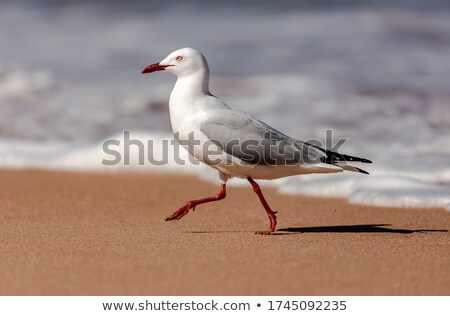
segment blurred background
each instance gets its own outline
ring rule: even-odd
[[[450,0],[306,0],[258,1],[254,0],[186,1],[27,0],[0,0],[0,166],[4,168],[26,168],[30,167],[81,170],[108,169],[100,163],[105,158],[101,148],[102,140],[121,137],[122,130],[131,130],[133,138],[161,140],[171,138],[167,101],[176,78],[165,74],[141,75],[141,70],[150,63],[158,62],[175,49],[190,46],[202,51],[209,62],[211,73],[211,91],[231,106],[250,113],[292,136],[303,140],[318,139],[325,143],[325,129],[332,129],[335,138],[350,138],[341,151],[371,159],[375,163],[368,167],[371,177],[351,174],[327,176],[316,175],[286,179],[274,183],[285,193],[347,197],[351,202],[397,206],[437,206],[450,208]],[[204,168],[187,168],[170,163],[164,168],[148,166],[137,170],[190,171],[209,175]]]

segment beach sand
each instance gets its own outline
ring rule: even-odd
[[[180,221],[164,222],[165,217],[189,199],[216,194],[220,186],[201,181],[194,177],[159,174],[50,172],[29,170],[21,171],[0,171],[0,295],[450,295],[450,213],[442,209],[413,209],[387,208],[352,205],[343,200],[280,195],[274,189],[262,188],[270,205],[278,212],[278,231],[272,236],[255,235],[254,231],[267,229],[268,223],[266,214],[250,186],[229,189],[226,200],[200,206]]]

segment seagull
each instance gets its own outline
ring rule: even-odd
[[[168,217],[165,221],[179,220],[199,205],[224,199],[226,195],[226,181],[234,177],[248,180],[266,212],[270,223],[268,230],[256,233],[268,235],[275,231],[277,222],[276,213],[269,206],[259,186],[254,179],[274,179],[297,175],[315,173],[337,173],[345,170],[367,174],[369,173],[346,162],[372,163],[367,159],[337,153],[291,137],[248,114],[232,108],[209,92],[209,68],[205,57],[194,48],[183,48],[173,52],[160,62],[148,66],[141,72],[145,74],[159,71],[171,73],[178,78],[170,95],[169,108],[171,125],[176,139],[193,157],[218,171],[221,184],[221,191],[214,196],[189,201]]]

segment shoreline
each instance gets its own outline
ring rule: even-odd
[[[278,229],[273,236],[259,236],[252,232],[268,228],[268,219],[251,187],[229,187],[227,198],[221,201],[202,205],[178,222],[164,222],[165,218],[188,200],[216,194],[219,187],[192,176],[155,173],[95,173],[28,170],[0,170],[0,227],[2,248],[0,257],[0,294],[5,295],[450,295],[450,253],[450,213],[442,209],[410,209],[353,205],[342,199],[282,195],[272,188],[262,187],[270,207],[278,212]]]

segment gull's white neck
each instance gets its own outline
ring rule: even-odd
[[[206,68],[187,75],[179,75],[176,83],[171,93],[169,103],[170,117],[172,128],[174,132],[184,130],[194,123],[191,120],[195,114],[199,113],[206,103],[205,99],[209,94],[209,70]]]
[[[171,93],[170,100],[170,106],[174,105],[179,106],[189,106],[187,103],[196,101],[200,98],[206,95],[209,95],[209,73],[208,69],[202,69],[187,75],[179,75],[175,85]]]

